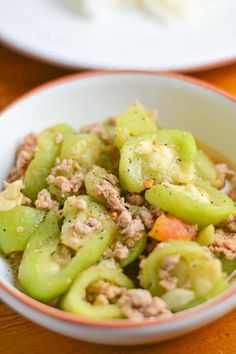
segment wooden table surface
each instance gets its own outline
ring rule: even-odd
[[[36,325],[25,319],[2,303],[0,303],[0,354],[25,354],[29,353],[36,354],[70,354],[74,353],[87,354],[142,354],[198,354],[204,351],[204,354],[232,354],[236,353],[236,310],[214,323],[183,337],[163,343],[140,347],[113,347],[90,344],[80,341],[73,340],[51,332]],[[16,54],[11,51],[0,46],[0,111],[14,100],[32,88],[42,83],[67,74],[72,72],[67,70],[40,63]],[[214,70],[195,74],[194,76],[215,84],[231,93],[236,94],[236,64]]]

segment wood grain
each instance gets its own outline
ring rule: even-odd
[[[5,305],[0,302],[0,354],[25,354],[29,353],[36,354],[70,354],[74,353],[87,354],[179,354],[198,354],[204,352],[204,354],[232,354],[236,353],[236,310],[223,318],[208,326],[183,337],[160,344],[138,347],[113,347],[96,345],[74,340],[51,332],[32,323],[16,313]],[[17,98],[32,88],[42,83],[72,72],[70,71],[43,64],[14,53],[6,48],[0,47],[0,110]],[[195,74],[194,76],[215,84],[231,93],[236,94],[236,64],[222,68]]]

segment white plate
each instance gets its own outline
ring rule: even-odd
[[[137,73],[113,73],[96,75],[90,73],[85,75],[73,75],[40,87],[18,101],[2,113],[0,120],[0,185],[6,177],[13,162],[16,147],[22,137],[32,130],[39,131],[48,126],[60,122],[66,122],[77,128],[83,125],[104,119],[108,116],[122,112],[133,100],[138,99],[151,109],[158,108],[160,114],[159,121],[162,126],[182,128],[191,131],[200,139],[219,149],[235,163],[236,103],[235,99],[204,84],[174,75],[160,75]],[[142,344],[160,341],[178,336],[191,331],[209,323],[233,309],[236,304],[236,286],[232,287],[222,295],[200,306],[181,313],[170,319],[146,320],[139,322],[121,320],[107,321],[99,321],[82,318],[45,305],[25,295],[16,289],[7,264],[0,255],[0,298],[20,313],[35,322],[54,331],[79,339],[105,344]]]
[[[236,0],[223,0],[223,8],[219,9],[213,14],[211,13],[199,22],[190,23],[177,26],[169,26],[159,23],[137,11],[118,12],[105,20],[96,21],[79,18],[64,1],[66,0],[0,0],[0,38],[13,47],[23,52],[63,66],[77,68],[81,67],[94,68],[139,69],[162,70],[188,70],[202,67],[218,65],[236,59],[236,23],[235,19],[236,7]]]

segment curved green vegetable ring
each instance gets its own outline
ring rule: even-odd
[[[106,281],[116,286],[129,289],[134,287],[133,283],[127,276],[122,273],[121,269],[113,267],[101,263],[91,267],[80,274],[75,281],[70,289],[61,302],[61,306],[63,310],[79,315],[91,318],[98,319],[108,319],[123,318],[125,317],[122,312],[120,306],[117,304],[99,305],[89,303],[86,299],[86,289],[91,285],[96,282],[101,280]]]
[[[117,123],[115,131],[115,144],[118,148],[122,148],[122,147],[129,138],[133,136],[137,136],[154,132],[157,130],[157,126],[150,117],[150,113],[139,103],[135,103],[117,119]]]
[[[78,252],[82,252],[83,248],[86,247],[89,249],[93,247],[95,253],[99,254],[99,259],[107,246],[108,247],[114,238],[116,230],[116,225],[110,216],[105,207],[93,201],[90,197],[86,195],[81,196],[68,198],[64,206],[63,213],[65,217],[62,228],[61,233],[61,237],[62,243],[66,244],[68,237],[68,241],[72,235],[73,238],[73,230],[71,233],[70,228],[71,222],[78,219],[82,220],[85,218],[93,218],[97,220],[101,224],[101,228],[87,235],[81,235],[80,243]],[[87,205],[87,210],[78,210],[75,205],[78,201],[86,201]]]
[[[29,295],[41,301],[46,302],[51,300],[59,296],[67,290],[72,282],[78,274],[99,260],[107,247],[109,246],[113,239],[114,234],[116,230],[115,225],[103,207],[94,202],[88,197],[80,196],[77,200],[83,199],[87,201],[88,209],[86,212],[88,216],[92,215],[102,222],[103,230],[86,235],[83,235],[80,249],[65,264],[61,264],[53,255],[57,252],[61,244],[60,231],[58,225],[56,216],[53,211],[48,214],[44,222],[40,224],[36,231],[32,236],[27,246],[22,259],[19,270],[19,280],[21,285]],[[70,199],[66,205],[64,225],[77,216],[78,210],[74,207],[69,205]]]
[[[191,134],[184,131],[167,129],[163,129],[151,134],[131,138],[126,142],[121,151],[119,170],[119,178],[122,187],[130,192],[140,192],[147,188],[145,182],[151,179],[154,184],[160,183],[166,181],[174,183],[186,183],[196,178],[194,162],[196,157],[197,151],[195,140]]]
[[[106,202],[104,198],[104,197],[97,192],[97,187],[100,183],[102,179],[108,175],[108,173],[105,169],[98,166],[95,166],[86,174],[85,179],[85,186],[87,194],[93,199],[99,203],[104,204],[105,206]]]
[[[73,134],[65,138],[63,142],[60,156],[61,160],[66,159],[71,159],[77,162],[81,167],[85,169],[89,169],[100,162],[101,157],[100,155],[104,148],[104,144],[95,133],[81,133],[77,134]]]
[[[148,202],[152,204],[157,205],[164,210],[177,217],[191,224],[196,224],[201,228],[211,224],[216,225],[222,221],[227,219],[229,215],[235,212],[235,207],[233,202],[230,198],[220,191],[213,187],[209,183],[202,181],[197,181],[193,184],[185,185],[175,185],[167,183],[158,184],[146,192],[145,197]]]
[[[215,233],[215,229],[214,225],[210,224],[199,231],[197,237],[196,241],[202,246],[210,246],[214,241]]]
[[[65,124],[60,125],[56,125],[43,131],[39,136],[38,140],[37,149],[35,155],[33,159],[30,163],[27,169],[24,179],[24,194],[31,199],[34,200],[36,199],[38,194],[41,190],[47,186],[46,179],[55,163],[56,158],[59,156],[61,148],[61,143],[56,143],[56,137],[59,132],[64,136],[72,133],[73,129],[69,126]]]
[[[17,206],[11,210],[5,211],[0,211],[0,249],[6,254],[13,252],[20,251],[24,250],[30,237],[43,219],[44,213],[34,208],[29,207],[25,206]]]
[[[216,258],[209,258],[199,244],[191,241],[169,241],[171,242],[162,243],[162,247],[156,247],[146,259],[140,272],[140,281],[142,286],[150,291],[152,295],[161,296],[167,291],[160,285],[159,271],[166,256],[177,255],[181,256],[180,262],[171,273],[171,275],[177,277],[178,281],[177,288],[184,288],[185,283],[189,278],[191,281],[191,289],[195,295],[195,299],[189,303],[187,307],[193,306],[217,295],[228,288],[228,283],[222,270],[220,261]]]

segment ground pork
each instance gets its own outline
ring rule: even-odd
[[[23,195],[21,203],[21,205],[27,206],[31,206],[32,204],[32,200],[29,198]]]
[[[86,221],[81,218],[76,219],[74,223],[71,223],[71,228],[73,232],[74,235],[85,235],[90,234],[100,229],[102,225],[100,221],[93,217],[89,217]]]
[[[124,209],[124,200],[125,199],[121,198],[119,189],[117,185],[118,181],[117,177],[111,174],[109,174],[101,180],[99,184],[97,186],[97,193],[101,196],[103,196],[106,201],[108,208],[116,212],[122,212]]]
[[[122,212],[118,217],[117,224],[120,229],[122,234],[124,234],[123,243],[130,248],[134,246],[137,241],[141,238],[146,228],[151,229],[155,222],[156,218],[156,209],[155,212],[150,210],[143,206],[138,211],[133,212],[129,210],[125,209]]]
[[[226,259],[231,260],[235,259],[236,257],[236,234],[232,234],[225,231],[221,229],[217,229],[215,233],[214,242],[213,244],[209,246],[209,248],[213,253],[218,254],[224,255]]]
[[[58,187],[61,191],[61,195],[63,199],[67,195],[77,194],[83,185],[85,175],[83,170],[81,168],[78,163],[74,163],[71,159],[63,160],[57,159],[55,167],[51,171],[50,175],[46,179],[48,184],[54,185]],[[66,177],[60,174],[62,173],[68,174],[72,177]]]
[[[236,215],[232,215],[234,214],[230,215],[226,223],[226,228],[232,233],[236,233]]]
[[[236,171],[229,169],[229,167],[224,163],[220,163],[222,164],[217,164],[215,165],[217,170],[218,175],[217,182],[217,186],[218,188],[222,188],[225,186],[226,180],[229,182],[229,185],[227,189],[227,193],[232,199],[232,200],[236,201]]]
[[[59,204],[57,201],[53,200],[51,195],[49,191],[46,189],[42,189],[38,194],[37,198],[35,202],[35,205],[37,209],[48,210],[53,209],[57,209],[59,208]]]
[[[109,304],[109,300],[107,298],[104,294],[100,294],[96,296],[95,300],[92,300],[93,304],[96,305],[107,305]]]
[[[108,174],[105,176],[105,180],[106,180],[111,183],[111,184],[115,186],[116,185],[118,185],[119,181],[119,179],[113,174]]]
[[[98,281],[90,286],[87,292],[87,300],[91,302],[96,305],[105,305],[113,303],[117,303],[121,308],[122,311],[127,318],[135,320],[141,320],[145,318],[154,318],[165,315],[170,317],[171,313],[163,300],[157,297],[152,297],[150,293],[146,290],[142,289],[129,289],[121,288],[108,282],[104,281]]]
[[[120,305],[123,313],[128,319],[137,320],[141,320],[145,318],[154,318],[162,316],[171,316],[171,312],[167,308],[166,304],[163,300],[158,297],[152,297],[150,293],[146,290],[142,289],[131,289],[125,291],[118,300],[118,305]]]
[[[83,199],[78,199],[80,200],[76,201],[74,205],[77,209],[85,211],[86,209],[87,211],[88,204],[87,206],[87,201]]]
[[[220,224],[218,228],[216,228],[214,239],[214,241],[209,247],[210,251],[214,252],[212,253],[220,254],[224,255],[226,259],[232,260],[236,258],[236,217],[235,215],[231,215],[226,221]]]
[[[27,168],[29,164],[33,158],[34,157],[37,144],[38,135],[34,133],[27,134],[23,141],[19,146],[16,151],[16,165],[11,169],[10,174],[8,180],[9,182],[13,182],[18,179],[24,177]]]
[[[133,247],[136,243],[142,236],[145,228],[143,223],[140,217],[138,216],[133,216],[131,212],[126,209],[121,212],[118,218],[118,227],[120,228],[121,232],[124,236],[123,240],[122,240],[125,245],[129,248]]]
[[[55,200],[53,200],[51,195],[49,191],[46,189],[42,189],[38,194],[38,196],[34,203],[35,203],[35,207],[38,209],[48,210],[53,209],[58,209],[59,207],[59,203]]]
[[[168,291],[172,290],[176,288],[178,282],[178,278],[173,276],[172,276],[170,272],[179,264],[180,260],[180,256],[178,255],[170,255],[165,257],[164,257],[161,268],[160,268],[159,272],[160,284],[164,289]]]
[[[104,258],[113,258],[118,261],[120,261],[127,258],[129,254],[129,250],[127,246],[125,245],[120,241],[116,241],[113,246],[110,247],[105,250],[104,255],[103,253]]]
[[[108,282],[102,280],[92,284],[89,288],[88,294],[90,298],[93,298],[94,302],[97,303],[101,301],[101,299],[107,299],[107,303],[111,303],[114,299],[120,297],[124,291],[126,289],[111,284]],[[100,298],[100,299],[96,298],[100,296]],[[102,294],[103,297],[101,297]]]
[[[163,210],[159,207],[154,205],[150,205],[149,208],[150,212],[151,211],[155,218],[159,217],[163,212]]]
[[[134,193],[127,195],[126,199],[128,203],[132,205],[143,206],[145,204],[145,200],[143,196],[137,193]]]
[[[156,217],[154,213],[143,206],[140,210],[140,212],[139,214],[144,225],[149,229],[151,229],[153,226],[156,220]]]
[[[51,173],[52,175],[57,176],[55,175],[59,172],[71,173],[73,170],[73,160],[71,159],[65,159],[61,160],[60,158],[57,158],[55,164],[56,165],[52,168]]]
[[[128,246],[126,247],[130,248],[134,247],[136,243],[140,240],[143,234],[144,230],[144,226],[141,219],[138,216],[137,218],[132,220],[131,224],[126,227],[122,232],[125,236],[124,237],[124,243]]]
[[[126,209],[125,208],[119,216],[118,219],[118,225],[121,229],[125,229],[131,224],[132,220],[132,213]]]
[[[113,251],[113,257],[118,260],[122,260],[127,258],[129,254],[129,250],[127,246],[125,246],[122,242],[118,241],[115,244]]]

